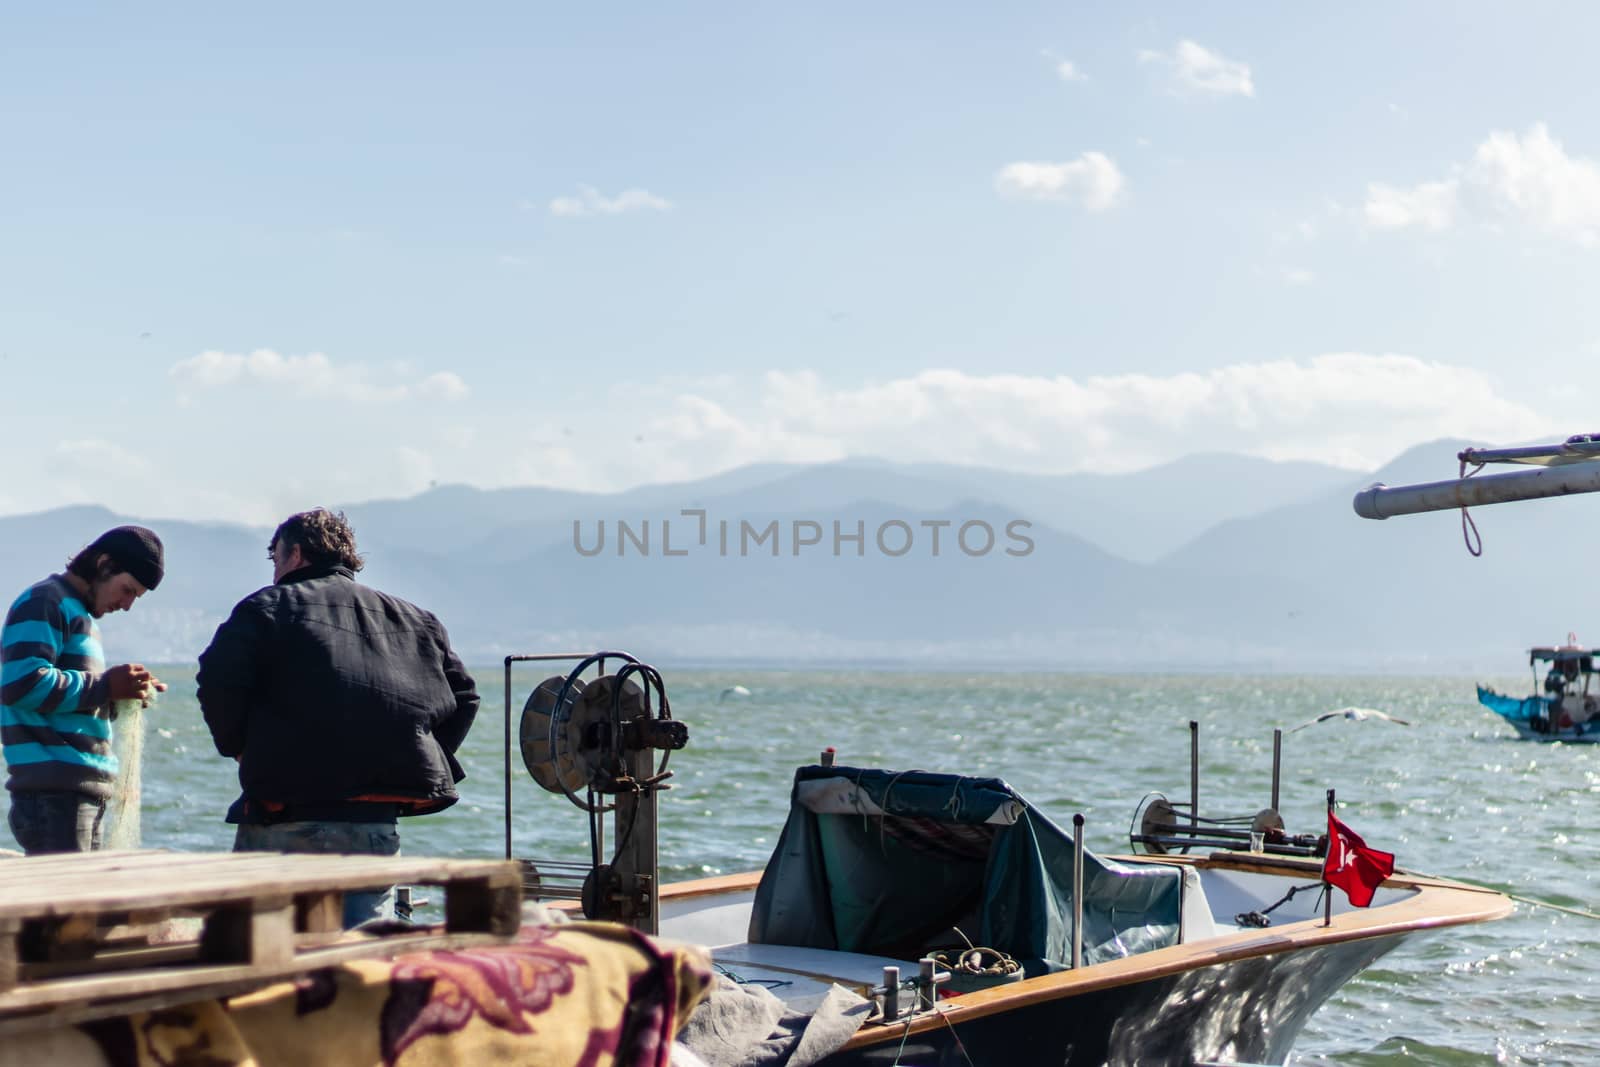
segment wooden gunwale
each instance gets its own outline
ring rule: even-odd
[[[761,871],[740,872],[666,884],[661,887],[660,896],[661,901],[690,899],[698,897],[717,895],[744,890],[753,890],[760,881]]]

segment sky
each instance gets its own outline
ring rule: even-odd
[[[1587,4],[1373,3],[1322,5],[832,3],[799,4],[158,5],[15,9],[0,28],[0,416],[8,452],[0,515],[96,502],[133,516],[269,523],[296,509],[410,495],[442,483],[611,489],[696,478],[757,461],[812,462],[862,456],[1052,473],[1135,470],[1207,450],[1372,470],[1411,445],[1447,436],[1500,445],[1600,430],[1589,382],[1600,344],[1600,120],[1591,80],[1600,9]]]

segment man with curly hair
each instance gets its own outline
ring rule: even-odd
[[[227,813],[227,822],[238,824],[234,850],[396,855],[400,849],[396,818],[434,812],[454,804],[464,772],[455,757],[478,710],[479,696],[436,615],[360,583],[354,576],[364,566],[345,515],[317,509],[292,515],[276,528],[268,547],[275,582],[240,601],[200,657],[197,698],[219,753],[238,760],[242,794]],[[393,888],[385,892],[345,894],[345,926],[393,915]]]

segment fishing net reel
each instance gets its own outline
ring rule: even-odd
[[[586,866],[556,863],[526,866],[525,888],[531,896],[581,900],[585,917],[633,923],[652,933],[657,922],[656,795],[668,787],[670,753],[686,746],[688,736],[686,724],[673,720],[661,673],[624,652],[603,652],[584,657],[568,674],[549,677],[538,684],[523,705],[517,743],[530,776],[545,790],[563,795],[589,817],[591,863]],[[604,814],[615,812],[615,847],[609,863],[602,860],[605,839]],[[562,657],[508,657],[507,741],[510,746],[510,663],[518,659],[546,659]],[[507,855],[511,853],[510,788],[507,784]],[[585,673],[621,662],[616,671],[585,679]],[[554,884],[581,876],[583,885],[575,891]]]
[[[661,675],[655,669],[619,652],[588,657],[568,675],[548,677],[533,690],[523,708],[519,732],[521,753],[529,774],[547,791],[564,794],[578,808],[592,813],[613,810],[615,804],[603,798],[655,788],[672,774],[667,768],[670,753],[687,745],[687,725],[673,720]],[[584,681],[582,673],[603,658],[623,658],[628,662],[615,673]],[[661,756],[652,773],[641,777],[630,766],[630,754],[660,750]]]

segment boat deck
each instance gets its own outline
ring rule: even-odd
[[[836,983],[861,997],[870,997],[872,988],[882,983],[886,966],[898,967],[902,979],[914,978],[918,972],[918,962],[892,958],[794,946],[741,943],[711,949],[716,968],[737,983],[755,983],[767,987],[792,1010],[815,1011]]]
[[[503,941],[520,927],[520,873],[515,863],[503,861],[264,853],[170,853],[153,850],[6,858],[0,862],[0,1033],[47,1023],[54,1025],[230,993],[322,966],[419,950]],[[347,933],[340,928],[344,893],[385,888],[398,883],[436,886],[444,893],[444,928],[395,924],[393,934]]]

